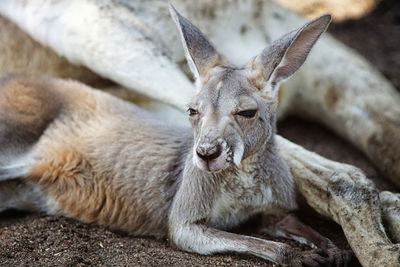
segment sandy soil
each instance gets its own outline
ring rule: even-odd
[[[274,266],[255,257],[234,254],[210,256],[199,256],[180,251],[170,246],[167,240],[157,240],[149,238],[133,238],[121,233],[116,233],[100,227],[83,224],[71,219],[40,214],[28,214],[14,211],[10,211],[0,214],[0,266],[143,266]],[[374,12],[363,19],[332,25],[330,32],[344,42],[357,50],[377,65],[377,66],[400,90],[400,2],[396,0],[383,1]],[[392,185],[380,179],[381,175],[365,157],[348,143],[322,127],[296,118],[290,118],[278,124],[280,134],[297,143],[328,158],[356,165],[365,171],[369,177],[373,179],[380,189],[391,189]],[[308,223],[320,232],[331,239],[342,248],[349,248],[340,226],[328,221],[305,214],[298,214],[304,222]],[[358,261],[354,259],[351,266],[359,266]],[[307,249],[294,243],[288,241],[300,249]]]

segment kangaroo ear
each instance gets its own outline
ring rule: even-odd
[[[279,83],[290,77],[292,75],[299,69],[306,59],[310,51],[323,32],[326,30],[331,20],[331,16],[327,14],[314,19],[298,29],[287,34],[272,43],[271,46],[263,50],[262,53],[251,60],[247,67],[251,69],[247,78],[258,88],[267,92],[272,92],[276,93]]]
[[[201,32],[192,24],[185,18],[179,14],[175,8],[170,4],[169,6],[171,15],[177,26],[179,30],[185,52],[185,55],[189,66],[196,79],[196,81],[201,83],[207,79],[207,74],[210,69],[216,66],[221,65],[226,65],[226,61],[216,50],[213,46]]]

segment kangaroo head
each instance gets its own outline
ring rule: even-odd
[[[275,130],[279,83],[291,76],[303,63],[314,44],[326,29],[330,21],[330,15],[324,15],[285,35],[255,57],[246,65],[240,68],[230,65],[224,57],[219,53],[199,30],[176,11],[174,7],[170,6],[172,16],[177,25],[181,35],[187,61],[196,79],[197,92],[189,105],[189,116],[194,132],[193,160],[195,165],[201,169],[208,171],[219,171],[233,165],[240,166],[243,159],[265,148]]]

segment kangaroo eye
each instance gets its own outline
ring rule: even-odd
[[[242,110],[244,111],[237,112],[236,115],[237,115],[247,118],[252,118],[256,115],[257,111],[258,110]]]
[[[198,114],[198,111],[192,108],[188,108],[187,112],[189,113],[189,116],[193,116]]]

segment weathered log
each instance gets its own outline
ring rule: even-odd
[[[364,174],[361,170],[353,166],[332,161],[307,150],[283,138],[278,136],[277,141],[281,154],[288,163],[295,180],[298,191],[306,198],[308,204],[321,214],[333,220],[342,226],[345,235],[352,249],[363,266],[396,266],[400,260],[400,245],[392,243],[386,234],[382,221],[382,215],[379,194],[374,185]],[[398,236],[397,228],[400,223],[398,211],[396,216],[388,217],[391,226],[390,230]],[[384,204],[384,214],[388,215],[391,209],[399,209],[398,203],[392,206]]]

